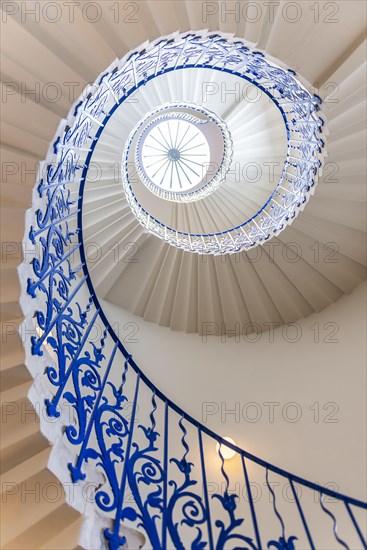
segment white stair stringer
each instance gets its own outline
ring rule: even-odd
[[[26,548],[28,544],[34,544],[33,548],[63,544],[68,548],[68,537],[77,537],[72,546],[78,541],[85,548],[94,550],[96,540],[100,539],[103,545],[103,530],[109,527],[111,522],[99,512],[88,492],[91,486],[95,488],[105,483],[105,478],[93,468],[86,466],[86,479],[75,483],[70,482],[70,473],[64,466],[69,463],[73,465],[77,456],[67,443],[64,434],[65,426],[76,422],[70,416],[71,410],[63,398],[60,402],[60,415],[52,419],[47,415],[45,402],[52,399],[54,389],[42,374],[51,365],[57,365],[57,360],[51,346],[45,344],[42,356],[33,356],[30,345],[25,345],[25,364],[34,380],[27,396],[18,407],[21,412],[24,408],[22,404],[29,400],[39,417],[39,421],[32,424],[21,422],[13,426],[9,425],[4,443],[5,450],[17,447],[18,440],[28,437],[35,436],[39,429],[51,446],[51,453],[42,454],[44,460],[48,454],[47,465],[48,470],[38,467],[36,475],[27,478],[24,482],[44,484],[46,487],[52,483],[59,485],[60,497],[51,505],[47,499],[43,499],[42,506],[37,507],[33,527],[31,513],[28,522],[24,522],[22,529],[14,529],[13,523],[9,521],[5,533],[6,548]],[[36,188],[40,183],[44,167],[41,162],[36,186],[33,192],[32,208],[26,211],[26,229],[22,240],[24,250],[28,252],[24,260],[18,267],[19,280],[33,280],[34,276],[30,259],[32,248],[34,258],[37,252],[29,236],[29,228],[35,226],[36,211],[43,205]],[[34,334],[37,330],[35,318],[36,312],[44,310],[44,303],[38,295],[32,298],[23,284],[19,301],[25,318],[19,327],[20,336]],[[120,535],[126,536],[126,548],[140,548],[144,542],[144,537],[136,530],[123,527]],[[57,536],[52,528],[51,517],[57,516],[59,507],[64,516],[65,525],[59,524],[60,529]],[[11,498],[12,509],[24,507],[23,498],[16,494],[17,499]],[[89,294],[86,287],[82,287],[80,294],[87,302]],[[65,127],[69,121],[63,119],[59,124],[59,130]],[[40,529],[44,522],[49,526],[49,530],[43,528],[43,536],[40,536]],[[71,220],[68,225],[71,231],[75,224],[75,220]],[[63,504],[64,500],[73,509],[73,513]],[[79,266],[81,261],[75,261],[73,267]],[[49,147],[49,158],[53,147],[52,143]],[[31,462],[28,456],[22,464]],[[68,248],[72,249],[76,243],[72,242]],[[91,530],[91,518],[93,516],[93,529]],[[20,476],[21,471],[18,463],[17,468]],[[58,482],[53,482],[53,473]],[[32,535],[32,542],[27,542]],[[12,466],[11,475],[15,472]],[[36,481],[40,475],[41,481]],[[66,531],[63,537],[63,527]]]

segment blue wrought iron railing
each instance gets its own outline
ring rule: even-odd
[[[179,548],[208,549],[238,548],[291,550],[297,548],[367,548],[361,514],[367,507],[365,503],[287,472],[231,444],[189,415],[162,393],[144,374],[111,328],[96,295],[88,272],[83,242],[82,210],[84,185],[95,145],[117,106],[147,80],[151,72],[158,76],[162,71],[183,69],[194,55],[207,68],[213,61],[212,48],[218,50],[218,36],[188,35],[182,48],[182,38],[156,43],[149,52],[137,52],[98,80],[95,93],[78,103],[67,121],[62,121],[45,163],[41,164],[38,188],[33,192],[34,220],[29,232],[29,241],[34,247],[34,259],[22,270],[29,273],[27,284],[28,304],[25,308],[29,322],[33,320],[34,332],[30,344],[28,361],[33,364],[32,371],[39,373],[38,387],[42,387],[48,417],[61,420],[54,428],[74,458],[65,466],[74,484],[87,480],[91,469],[101,473],[103,480],[95,491],[95,505],[99,513],[113,519],[112,527],[105,529],[104,536],[111,550],[119,549],[126,541],[120,526],[141,529],[154,549]],[[222,43],[222,64],[228,69],[231,57],[242,54],[242,67],[261,78],[261,57],[236,42],[232,44]],[[262,480],[270,499],[269,506],[259,505],[253,493],[252,476]],[[234,480],[222,453],[223,444],[234,450],[241,478]],[[286,504],[278,489],[280,481],[290,490]],[[231,488],[236,481],[243,487],[244,499]],[[165,57],[161,51],[162,44],[168,44],[171,50]],[[73,411],[68,419],[62,414],[66,405]],[[97,326],[99,337],[91,336]],[[297,110],[302,104],[301,100],[296,102]],[[174,51],[175,43],[180,52]]]

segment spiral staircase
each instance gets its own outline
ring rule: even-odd
[[[363,531],[363,502],[315,485],[232,444],[248,493],[247,510],[241,512],[228,492],[230,469],[222,454],[225,440],[190,416],[190,404],[178,406],[182,396],[161,393],[159,373],[154,374],[155,386],[117,338],[102,310],[106,302],[138,318],[185,333],[203,334],[209,326],[214,336],[248,330],[298,321],[324,309],[355,289],[365,279],[366,143],[365,120],[365,5],[358,1],[327,3],[302,2],[300,21],[289,20],[295,16],[285,2],[258,2],[260,17],[242,15],[245,3],[182,1],[97,2],[97,21],[84,0],[71,12],[63,7],[57,25],[52,22],[53,13],[26,16],[15,2],[3,3],[2,71],[3,95],[1,148],[2,160],[2,212],[1,315],[3,348],[1,368],[2,423],[2,547],[7,548],[127,548],[219,548],[239,543],[245,548],[366,548]],[[50,160],[63,154],[81,111],[83,115],[106,75],[115,104],[120,102],[111,82],[128,61],[178,44],[188,36],[200,38],[208,51],[216,39],[227,40],[234,49],[236,38],[280,67],[289,67],[311,96],[321,98],[322,146],[316,157],[321,167],[304,203],[269,241],[260,230],[260,246],[232,249],[228,255],[198,254],[180,245],[179,235],[218,235],[257,215],[282,175],[288,135],[281,115],[264,91],[252,101],[254,86],[223,70],[227,65],[192,67],[170,72],[157,70],[153,78],[142,78],[129,100],[121,103],[104,130],[86,146],[78,146],[82,165],[90,163],[81,187],[78,177],[69,182],[70,195],[60,194],[54,209],[47,183],[56,187],[63,180],[46,168]],[[167,229],[150,231],[130,205],[121,161],[125,147],[141,120],[162,106],[181,105],[185,103],[216,114],[229,130],[233,144],[232,171],[224,184],[197,202],[164,201],[142,185],[131,185],[139,204],[166,227],[174,228],[176,242],[166,242]],[[59,303],[50,313],[46,302],[53,297],[41,286],[51,272],[42,270],[45,253],[42,231],[73,212],[77,215],[68,222],[61,254],[51,265],[55,271],[64,260],[70,270],[62,297],[72,309],[70,357],[58,347],[57,319],[64,311]],[[139,497],[149,504],[142,515],[133,489],[133,505],[123,506],[125,486],[130,478],[123,461],[133,464],[134,449],[146,455],[148,466],[141,472],[145,492]],[[108,462],[103,453],[96,418],[108,404],[114,407],[115,423],[110,424],[111,445],[117,442],[124,451]],[[108,372],[100,381],[100,398],[90,377],[84,385],[61,379],[70,373],[80,354],[93,372]],[[283,510],[268,480],[280,478],[290,483],[295,510]],[[251,478],[263,480],[272,498],[268,507],[257,512],[251,494]],[[192,502],[179,518],[162,510],[173,510],[172,498],[188,494]],[[213,499],[207,492],[207,479],[222,479],[227,489]],[[298,485],[319,495],[319,501],[297,499]],[[98,117],[106,114],[90,110],[91,132],[103,127]],[[143,430],[134,429],[134,405],[140,407]],[[127,425],[122,412],[125,397],[133,407]],[[71,159],[62,177],[79,175]],[[338,500],[338,514],[330,512],[327,497]],[[90,344],[87,337],[94,322],[99,337]],[[95,490],[94,498],[84,502],[88,482]],[[152,482],[160,467],[170,475]],[[53,368],[63,356],[65,373]],[[210,449],[212,444],[220,446],[214,461]],[[79,395],[80,407],[72,391],[86,390]],[[29,1],[26,9],[43,9]],[[79,352],[84,346],[90,345],[86,356]],[[60,89],[58,100],[48,94]],[[78,288],[78,304],[71,301]],[[241,9],[238,19],[230,9]],[[88,82],[88,93],[78,98]],[[47,157],[39,173],[37,164]],[[82,437],[82,423],[89,434]],[[240,529],[245,517],[246,534]]]

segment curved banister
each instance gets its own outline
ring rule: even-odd
[[[139,367],[111,327],[95,292],[88,269],[84,247],[82,218],[84,187],[96,143],[113,113],[126,98],[150,78],[147,72],[153,66],[156,75],[161,58],[154,58],[154,48],[171,41],[158,41],[152,48],[152,60],[142,71],[144,77],[139,80],[135,63],[146,51],[126,58],[132,62],[130,70],[121,61],[121,68],[105,74],[97,81],[99,86],[107,85],[77,104],[73,114],[61,125],[48,155],[46,174],[40,173],[40,182],[34,195],[33,224],[27,237],[35,247],[34,260],[20,275],[28,275],[27,288],[26,323],[37,321],[29,349],[34,357],[27,357],[31,372],[39,372],[42,380],[37,382],[49,416],[60,420],[55,426],[55,440],[58,436],[71,456],[67,471],[76,485],[87,480],[91,467],[104,477],[95,491],[95,506],[101,515],[115,514],[113,525],[103,532],[111,550],[117,549],[127,541],[120,528],[127,523],[144,530],[154,549],[179,548],[223,548],[230,541],[240,542],[250,548],[260,550],[264,544],[261,524],[252,495],[246,459],[263,468],[281,535],[264,543],[269,548],[295,550],[298,538],[293,534],[288,536],[288,526],[277,506],[276,495],[269,482],[269,472],[281,476],[290,484],[305,536],[311,548],[315,548],[314,536],[295,488],[296,483],[317,493],[322,512],[332,520],[331,532],[339,545],[349,548],[337,531],[337,518],[324,504],[324,495],[343,503],[356,536],[366,549],[366,543],[351,507],[367,509],[367,504],[292,474],[232,444],[189,415],[157,388]],[[254,538],[242,532],[244,519],[239,518],[235,495],[229,493],[229,478],[221,451],[222,444],[230,448],[240,457],[249,500]],[[225,484],[224,494],[208,494],[204,435],[219,444],[220,474]],[[137,408],[143,391],[145,392],[146,420],[135,427]],[[180,436],[181,451],[169,447],[172,421]],[[208,36],[190,35],[196,48],[201,38],[206,40],[205,53],[209,51],[215,37]],[[91,330],[100,321],[103,335],[96,343],[90,337]],[[65,420],[60,412],[63,403],[71,406],[75,417]],[[125,496],[128,486],[133,494],[133,504],[126,507]],[[130,395],[132,399],[131,416],[124,414],[124,406]],[[191,529],[189,539],[184,538],[180,530],[183,524]],[[70,262],[75,253],[80,255],[80,262]],[[181,68],[178,57],[172,70]],[[198,458],[195,464],[189,460],[194,453]],[[175,519],[180,508],[180,523]],[[158,428],[164,433],[161,441]],[[64,470],[59,476],[65,480]],[[254,60],[260,53],[253,52]],[[228,61],[228,52],[223,56]],[[198,61],[193,66],[200,68]]]
[[[158,388],[142,371],[119,339],[115,332],[110,326],[108,320],[101,307],[97,296],[94,291],[90,277],[87,277],[87,283],[96,306],[100,311],[100,316],[111,336],[129,363],[140,378],[152,391],[158,397],[180,416],[184,418],[194,426],[219,443],[228,447],[240,455],[265,468],[281,476],[315,491],[356,506],[367,509],[367,503],[332,490],[328,488],[291,473],[266,461],[228,441],[190,415],[175,403]]]

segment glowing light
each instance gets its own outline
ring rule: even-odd
[[[225,445],[218,443],[216,445],[216,450],[219,455],[219,450],[224,460],[228,460],[234,457],[236,453],[235,451]],[[224,437],[223,439],[227,441],[233,445],[237,445],[235,441],[229,437]]]

